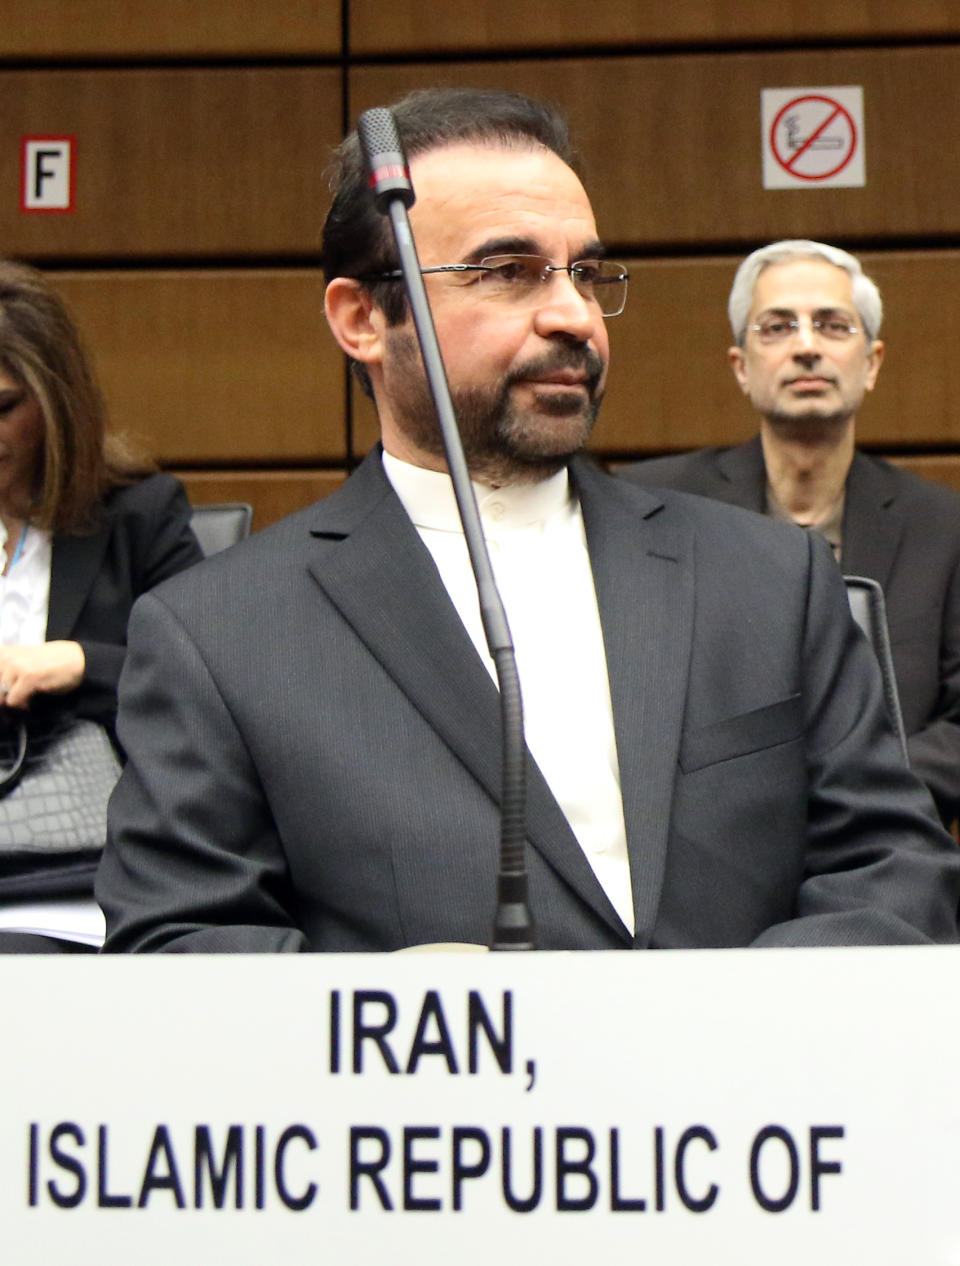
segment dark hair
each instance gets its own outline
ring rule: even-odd
[[[132,454],[122,437],[106,435],[103,398],[76,327],[63,301],[36,270],[17,262],[0,260],[0,365],[35,397],[45,424],[41,486],[37,488],[29,518],[35,525],[56,532],[81,532],[94,526],[98,504],[109,487],[134,481],[153,468]]]
[[[522,151],[541,149],[553,152],[579,175],[580,169],[565,120],[553,105],[516,93],[499,90],[438,88],[413,91],[390,107],[408,161],[422,153],[462,142],[492,148]],[[376,209],[369,187],[365,161],[355,129],[347,136],[335,152],[332,186],[335,195],[323,227],[322,262],[327,282],[338,276],[358,278],[395,269],[398,263],[389,222]],[[407,312],[403,288],[391,282],[372,282],[368,288],[391,326],[403,321]],[[370,395],[369,380],[364,367],[354,362],[354,369],[365,391]]]

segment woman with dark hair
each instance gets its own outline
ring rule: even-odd
[[[190,526],[191,510],[181,483],[134,457],[122,437],[106,433],[104,403],[74,322],[61,299],[37,271],[19,263],[0,261],[0,701],[13,717],[25,709],[31,729],[48,727],[60,716],[93,718],[112,734],[130,609],[137,596],[203,557]],[[21,948],[0,932],[0,948]]]

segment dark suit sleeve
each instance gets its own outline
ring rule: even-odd
[[[85,654],[84,680],[71,701],[76,712],[112,727],[115,721],[117,688],[126,652],[126,626],[133,600],[165,579],[202,559],[202,553],[190,526],[191,508],[181,483],[169,475],[157,475],[116,494],[111,510],[110,533],[106,555],[85,612],[81,613],[74,636]],[[112,619],[106,618],[101,609],[113,607]],[[110,637],[103,636],[109,626]]]
[[[130,755],[110,805],[107,845],[97,879],[96,893],[107,920],[106,951],[266,952],[309,948],[289,913],[293,900],[283,849],[255,766],[227,706],[191,638],[159,595],[149,594],[136,604],[130,624],[130,649],[121,679],[118,736]]]
[[[940,643],[938,672],[939,690],[935,711],[930,720],[908,738],[909,759],[914,770],[930,789],[943,819],[949,823],[960,818],[960,562],[950,577],[945,597]]]
[[[842,583],[825,547],[811,538],[813,561],[804,648],[804,689],[808,774],[808,821],[806,861],[793,919],[769,928],[754,942],[759,945],[825,945],[903,943],[931,941],[951,943],[957,940],[957,907],[960,896],[960,858],[953,840],[941,827],[929,795],[905,764],[885,711],[877,666],[867,643],[848,618]]]

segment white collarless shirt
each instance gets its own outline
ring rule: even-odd
[[[510,627],[522,692],[527,744],[607,896],[628,929],[634,931],[634,915],[618,763],[604,645],[581,511],[565,471],[537,484],[496,488],[474,483],[483,531]],[[486,668],[496,684],[496,670],[486,644],[474,578],[449,476],[405,463],[385,452],[382,457],[386,474],[434,560],[448,594]]]
[[[8,543],[6,528],[0,520],[0,570],[6,574],[0,574],[0,644],[37,645],[45,642],[48,617],[52,550],[50,533],[26,526],[22,549],[17,542]],[[7,569],[8,553],[11,561]]]

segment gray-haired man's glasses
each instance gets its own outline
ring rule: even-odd
[[[762,317],[755,323],[748,326],[749,330],[757,335],[758,341],[764,344],[773,344],[783,342],[795,335],[800,330],[800,318],[783,314],[770,313]],[[810,325],[813,332],[833,341],[845,341],[860,333],[860,328],[853,323],[849,317],[841,313],[819,312],[810,317]]]
[[[604,317],[618,316],[625,307],[629,275],[626,267],[608,260],[580,260],[567,265],[555,265],[548,258],[534,255],[516,254],[485,257],[476,264],[456,264],[425,267],[420,270],[423,274],[446,273],[476,275],[462,289],[479,297],[514,306],[534,306],[543,301],[544,287],[556,273],[566,273],[583,299],[589,303],[595,303]],[[399,269],[359,278],[363,282],[394,281],[403,278]]]

